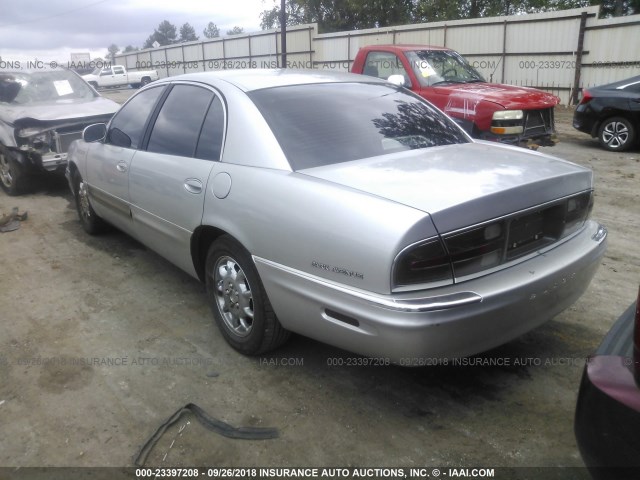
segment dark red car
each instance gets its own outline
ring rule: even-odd
[[[577,402],[574,428],[579,450],[594,479],[636,480],[640,478],[640,290],[638,298],[618,319],[593,355],[589,357],[583,375]]]
[[[558,97],[537,89],[510,85],[489,83],[457,52],[448,48],[416,45],[371,45],[360,49],[352,66],[352,72],[386,79],[403,85],[429,101],[446,113],[472,136],[476,138],[520,145],[531,143],[542,145],[553,145],[554,125],[554,106],[560,102]]]

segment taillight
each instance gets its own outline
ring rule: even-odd
[[[582,94],[582,98],[579,104],[585,104],[592,100],[594,98],[588,90],[583,90]]]
[[[565,218],[565,225],[562,233],[562,237],[565,237],[573,233],[581,228],[589,217],[593,208],[594,199],[592,192],[585,192],[585,193],[572,197],[567,200]]]
[[[639,287],[638,297],[637,297],[635,314],[634,325],[634,346],[633,350],[634,368],[634,376],[637,384],[640,386],[640,289]]]
[[[447,238],[446,244],[451,256],[454,271],[457,278],[476,273],[496,266],[503,262],[503,253],[505,248],[507,229],[506,222],[502,221],[482,226]]]
[[[392,278],[393,282],[393,288],[411,285],[448,281],[449,283],[453,283],[453,278],[450,260],[439,238],[433,238],[426,241],[408,248],[401,252],[396,259],[394,265]]]

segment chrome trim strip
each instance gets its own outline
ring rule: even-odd
[[[255,256],[253,256],[254,262],[268,266],[336,291],[374,304],[380,307],[391,310],[414,313],[424,312],[454,308],[470,304],[482,302],[482,297],[474,292],[461,292],[450,294],[430,297],[411,299],[395,299],[392,297],[379,295],[353,289],[342,286],[313,275]]]

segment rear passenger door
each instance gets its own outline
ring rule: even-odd
[[[137,236],[141,241],[184,270],[194,273],[190,250],[191,233],[201,224],[207,180],[215,162],[220,159],[225,127],[225,115],[222,101],[213,90],[197,85],[185,83],[175,83],[171,88],[163,104],[152,120],[152,128],[147,132],[146,149],[137,153],[132,163],[129,178],[129,190],[134,228]]]

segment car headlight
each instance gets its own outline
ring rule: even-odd
[[[522,110],[503,110],[494,112],[493,116],[493,120],[522,120],[524,116]]]
[[[517,135],[523,133],[523,121],[524,115],[522,110],[503,110],[494,112],[491,128],[492,133],[500,135]]]
[[[18,131],[17,135],[21,140],[21,149],[27,149],[32,148],[36,150],[50,150],[52,139],[50,131],[44,131],[34,128],[23,128]]]
[[[398,255],[394,264],[392,277],[393,289],[404,286],[440,282],[453,283],[453,276],[449,256],[446,252],[439,238],[435,237],[406,248]]]

